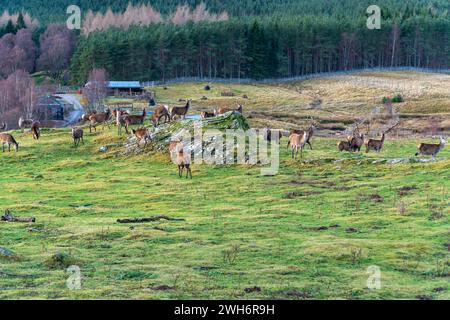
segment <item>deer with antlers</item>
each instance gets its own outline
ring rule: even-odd
[[[311,140],[314,133],[315,129],[317,129],[317,124],[312,117],[310,117],[311,121],[310,127],[305,131],[306,130],[295,129],[290,131],[290,135],[292,134],[296,134],[303,135],[304,132],[308,133],[307,134],[307,140],[305,143],[309,145],[311,151],[312,149]],[[287,147],[289,147],[290,143],[290,141],[288,141]]]

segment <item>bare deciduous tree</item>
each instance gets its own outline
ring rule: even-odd
[[[49,71],[54,77],[59,78],[64,70],[68,68],[70,64],[70,60],[74,51],[76,39],[74,33],[64,25],[60,24],[50,24],[40,38],[40,49],[41,53],[38,59],[37,64],[39,70]]]
[[[103,102],[107,95],[107,77],[108,79],[107,73],[105,69],[93,69],[89,75],[88,82],[85,86],[83,90],[83,95],[87,101],[90,108],[97,109]]]
[[[29,73],[23,70],[17,70],[5,79],[0,81],[0,119],[8,124],[8,128],[16,128],[18,119],[22,116],[27,118],[32,117],[33,111],[38,95],[35,87],[34,82]]]

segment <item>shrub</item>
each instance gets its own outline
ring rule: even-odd
[[[399,94],[398,94],[392,98],[392,102],[395,103],[399,103],[404,102],[404,101],[403,97]]]

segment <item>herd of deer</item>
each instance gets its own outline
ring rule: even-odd
[[[96,131],[97,125],[110,126],[111,119],[115,119],[115,123],[118,128],[118,133],[120,136],[122,127],[125,127],[126,133],[129,134],[131,125],[144,125],[147,114],[145,107],[141,115],[131,115],[128,111],[116,109],[112,111],[108,108],[103,112],[93,112],[89,114],[84,114],[80,120],[84,123],[89,122],[89,126],[90,132]],[[344,141],[340,141],[337,146],[339,151],[360,152],[362,147],[365,145],[367,153],[372,150],[378,152],[382,150],[388,132],[398,125],[397,123],[383,132],[380,140],[374,139],[365,140],[365,135],[359,132],[358,124],[351,135]],[[302,159],[304,147],[308,144],[312,151],[311,140],[317,125],[311,117],[312,123],[308,129],[304,130],[278,131],[279,137],[288,136],[288,142],[287,147],[291,146],[292,158],[297,158],[299,152]],[[157,105],[151,119],[151,124],[156,127],[160,122],[163,118],[165,123],[172,121],[177,117],[185,118],[191,105],[192,100],[188,99],[185,106],[175,106],[171,109],[166,105]],[[168,148],[178,167],[180,178],[186,168],[186,178],[192,178],[190,163],[190,154],[186,152],[180,142],[171,142]],[[442,136],[438,144],[421,143],[418,147],[418,151],[414,156],[423,155],[430,155],[434,157],[442,150],[447,142]],[[0,124],[0,141],[2,144],[2,151],[5,152],[5,145],[8,144],[8,151],[10,151],[12,145],[17,152],[19,145],[11,134],[1,131],[7,131],[7,123]],[[29,128],[35,140],[39,140],[40,136],[40,123],[31,119],[25,119],[21,116],[18,123],[20,130]],[[136,137],[138,146],[143,139],[146,147],[150,134],[149,128],[143,127],[136,129],[131,129],[132,134]],[[203,119],[217,116],[225,113],[231,111],[243,112],[243,106],[239,105],[237,109],[223,108],[216,109],[212,112],[201,112],[201,118]],[[84,145],[83,135],[84,135],[83,129],[75,127],[72,130],[72,136],[74,144],[77,147],[81,141]],[[271,141],[273,130],[266,130],[265,139]]]

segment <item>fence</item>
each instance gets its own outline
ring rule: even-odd
[[[257,80],[245,78],[220,78],[198,77],[183,77],[161,81],[145,81],[140,83],[145,87],[150,87],[169,84],[174,84],[188,82],[208,82],[232,84],[256,84],[273,83],[297,81],[305,80],[328,77],[347,75],[362,72],[385,71],[407,71],[426,72],[435,73],[450,74],[450,69],[433,69],[427,68],[405,67],[395,67],[391,68],[368,68],[354,69],[346,71],[341,71],[322,73],[318,73],[291,77]]]

